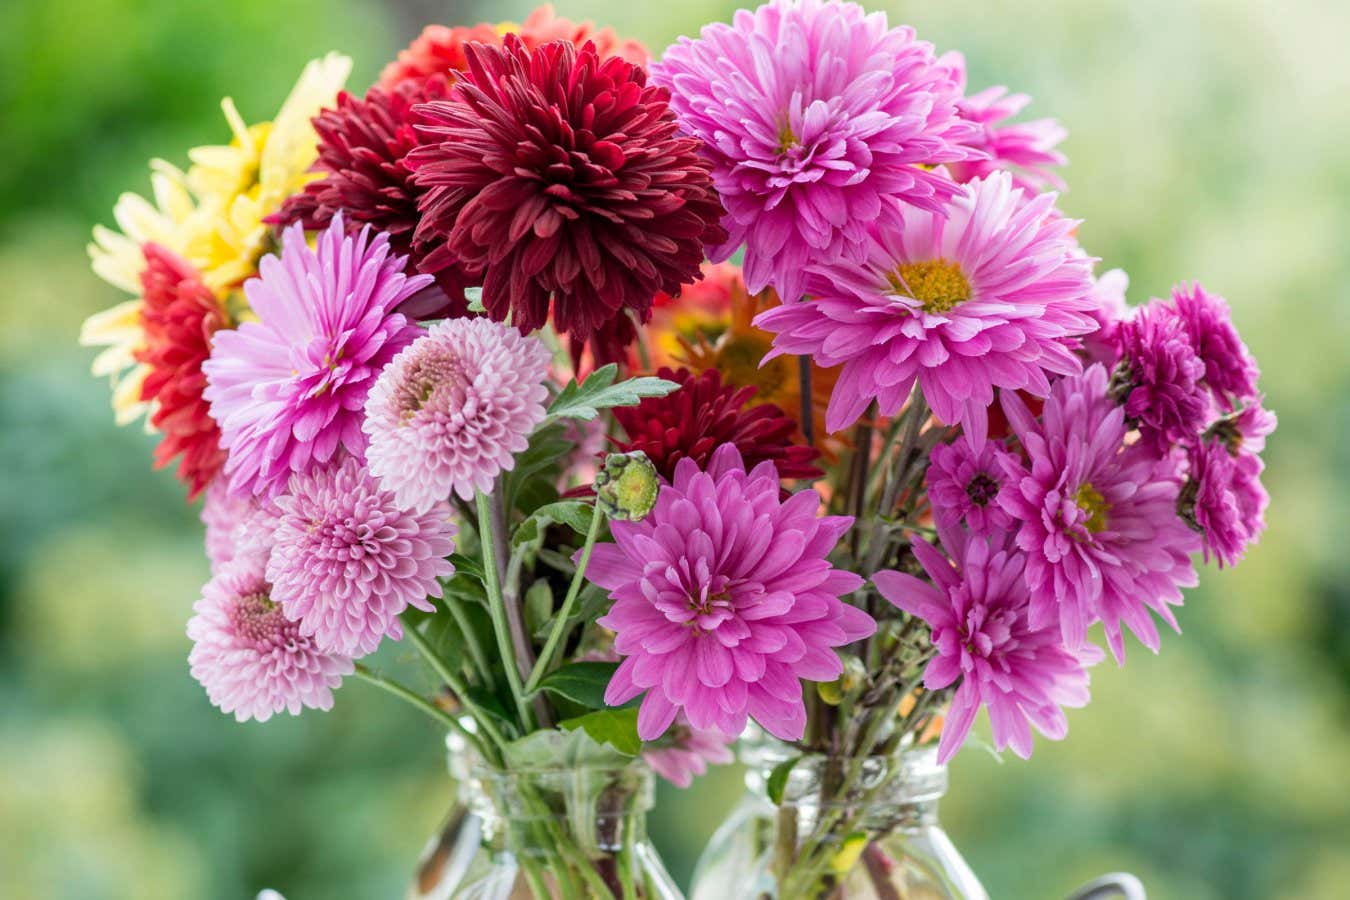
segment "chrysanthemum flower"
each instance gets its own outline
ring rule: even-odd
[[[1174,287],[1172,302],[1198,358],[1204,363],[1206,383],[1220,407],[1226,411],[1235,410],[1240,402],[1250,401],[1256,396],[1259,371],[1257,364],[1238,334],[1231,320],[1231,313],[1225,298],[1207,292],[1198,284]]]
[[[592,42],[601,59],[615,55],[635,65],[646,66],[650,61],[650,55],[646,47],[636,40],[620,38],[610,27],[596,29],[594,23],[587,21],[576,23],[556,15],[553,4],[543,4],[532,11],[518,27],[503,22],[498,29],[517,32],[527,49],[532,50],[546,43],[557,40],[565,40],[579,47],[588,42]]]
[[[868,15],[856,4],[812,0],[776,0],[750,12],[738,11],[733,23],[704,26],[697,41],[682,37],[653,68],[653,78],[672,92],[671,104],[684,130],[705,142],[704,153],[713,162],[715,183],[727,211],[728,240],[710,254],[714,260],[725,259],[744,243],[746,283],[755,294],[771,283],[787,301],[803,295],[802,273],[810,262],[863,257],[869,223],[896,228],[902,204],[940,213],[956,187],[946,174],[928,167],[970,158],[976,153],[962,145],[978,132],[956,114],[959,89],[950,70],[936,63],[931,45],[915,40],[912,28],[887,28],[885,13]]]
[[[425,143],[407,156],[417,184],[426,189],[416,240],[442,244],[468,266],[483,268],[483,299],[490,315],[527,331],[542,327],[551,312],[556,329],[584,342],[628,309],[644,320],[657,291],[673,292],[698,277],[704,246],[725,237],[717,223],[721,211],[705,162],[696,156],[697,141],[678,136],[665,91],[647,84],[644,70],[615,56],[602,60],[590,44],[579,49],[559,40],[529,52],[517,37],[508,34],[505,47],[469,46],[470,70],[454,88],[451,101],[431,102],[418,110],[431,125],[417,127]]]
[[[367,230],[348,237],[341,215],[318,237],[317,252],[307,246],[303,229],[297,224],[286,231],[280,257],[268,256],[260,264],[260,277],[249,281],[244,290],[260,321],[244,323],[238,330],[217,332],[211,356],[203,366],[209,383],[205,395],[222,430],[222,445],[230,452],[225,470],[234,491],[272,496],[281,491],[290,475],[332,459],[340,446],[363,458],[367,440],[361,426],[363,404],[382,367],[422,332],[393,309],[430,281],[430,276],[404,276],[404,259],[389,254],[388,239],[382,234],[371,239]]]
[[[1204,538],[1204,558],[1208,562],[1212,554],[1217,560],[1220,567],[1235,565],[1243,556],[1248,540],[1248,535],[1233,487],[1235,476],[1235,459],[1219,439],[1211,439],[1196,444],[1189,449],[1189,478],[1180,500],[1180,512]]]
[[[1000,492],[999,503],[1020,525],[1016,543],[1028,556],[1026,575],[1031,592],[1030,623],[1036,629],[1058,622],[1067,648],[1082,647],[1089,624],[1100,618],[1115,659],[1124,662],[1122,625],[1156,653],[1160,638],[1150,610],[1178,629],[1169,605],[1182,604],[1180,588],[1194,586],[1198,580],[1189,555],[1199,550],[1199,539],[1177,515],[1180,480],[1175,459],[1155,457],[1145,446],[1124,444],[1127,430],[1123,409],[1108,397],[1106,369],[1094,364],[1081,376],[1057,380],[1037,422],[1017,396],[1005,392],[1002,402],[1011,426],[1029,458],[1029,471],[1016,462],[1008,467],[1009,489]]]
[[[1088,312],[1097,323],[1097,329],[1082,337],[1083,351],[1088,363],[1101,363],[1109,370],[1115,366],[1120,356],[1118,333],[1121,323],[1130,317],[1131,312],[1126,299],[1129,281],[1127,273],[1120,269],[1112,269],[1095,278],[1091,294],[1093,308]]]
[[[1103,655],[1092,644],[1075,653],[1064,648],[1057,627],[1034,627],[1029,616],[1030,597],[1024,575],[1026,557],[1005,545],[1003,535],[991,539],[943,529],[944,545],[957,565],[928,543],[917,539],[910,545],[933,584],[896,571],[880,571],[872,578],[883,598],[929,624],[937,654],[924,671],[924,686],[938,691],[960,681],[943,725],[937,759],[945,764],[963,745],[980,705],[989,710],[995,749],[1009,747],[1024,760],[1032,754],[1032,726],[1051,741],[1065,738],[1068,726],[1062,707],[1083,707],[1089,701],[1087,665],[1099,661]]]
[[[142,386],[142,400],[154,404],[150,424],[164,435],[154,453],[156,467],[164,467],[181,455],[177,475],[189,486],[188,500],[194,499],[217,475],[226,458],[220,443],[220,431],[202,394],[206,383],[201,364],[208,358],[212,334],[233,324],[215,295],[202,283],[197,272],[180,257],[158,244],[144,245],[146,266],[140,275],[143,287],[142,326],[145,334],[144,346],[136,351],[136,359],[149,368]]]
[[[1172,307],[1156,300],[1136,311],[1134,316],[1119,325],[1116,339],[1120,349],[1119,378],[1124,379],[1116,394],[1123,399],[1126,416],[1138,426],[1142,443],[1158,456],[1168,455],[1175,446],[1188,446],[1196,440],[1210,417],[1213,406],[1204,382],[1206,368],[1191,342],[1185,322]]]
[[[658,745],[644,745],[641,758],[660,776],[679,788],[688,788],[695,778],[706,773],[709,765],[724,765],[732,763],[736,757],[731,748],[737,736],[729,736],[715,730],[701,730],[690,727],[686,716],[680,715],[671,730]]]
[[[646,741],[661,736],[683,708],[692,727],[739,735],[749,715],[781,740],[799,740],[806,725],[800,678],[828,682],[842,673],[842,664],[833,649],[872,634],[876,625],[866,613],[837,599],[862,585],[859,576],[830,566],[827,556],[853,520],[849,517],[817,517],[819,495],[803,490],[784,501],[774,464],[765,462],[747,473],[734,445],[718,448],[704,472],[688,458],[677,466],[672,484],[661,489],[655,510],[641,522],[612,522],[615,543],[596,546],[586,575],[609,592],[614,604],[598,623],[615,632],[615,648],[624,658],[606,692],[606,702],[616,706],[646,692],[639,711],[638,733]]]
[[[390,92],[404,83],[421,81],[435,76],[446,76],[453,72],[461,72],[467,69],[465,50],[467,43],[498,44],[502,41],[498,30],[488,23],[479,23],[474,25],[452,27],[434,24],[426,26],[417,38],[405,49],[400,51],[394,61],[385,66],[375,86],[383,91]]]
[[[272,500],[262,500],[251,495],[242,496],[231,493],[226,479],[215,479],[207,489],[200,517],[205,527],[205,550],[213,574],[218,574],[227,563],[251,557],[260,567],[265,567],[272,545],[272,537],[279,520],[279,509]]]
[[[497,475],[514,467],[514,455],[527,448],[529,435],[544,417],[550,354],[539,338],[523,336],[517,329],[481,318],[438,321],[425,335],[404,350],[385,368],[366,400],[364,430],[369,437],[368,464],[384,488],[393,492],[401,506],[424,511],[454,494],[471,501],[477,491],[490,491]]]
[[[988,440],[975,451],[968,441],[959,440],[952,444],[939,445],[933,448],[926,474],[927,493],[935,520],[945,527],[953,527],[962,522],[975,534],[985,535],[1012,529],[1012,520],[998,503],[998,496],[1008,482],[1005,461],[1010,459],[1008,452],[998,443]]]
[[[288,619],[270,596],[271,590],[255,560],[241,560],[228,565],[208,582],[187,626],[187,636],[195,643],[188,657],[192,674],[206,689],[212,703],[241,722],[250,719],[264,721],[283,710],[297,716],[304,707],[328,710],[333,702],[331,693],[354,668],[350,657],[318,650],[313,640],[302,635],[298,624]]]
[[[355,458],[349,457],[291,479],[286,493],[276,500],[280,513],[267,566],[267,577],[273,583],[272,597],[299,627],[299,633],[326,650],[357,657],[372,653],[384,637],[400,640],[403,632],[398,617],[409,606],[429,612],[435,610],[428,597],[441,597],[442,589],[438,578],[452,576],[455,567],[446,559],[454,550],[455,531],[448,505],[442,502],[419,514],[406,510]]]
[[[815,479],[823,474],[812,462],[819,455],[818,451],[792,442],[797,423],[773,404],[749,405],[756,388],[724,384],[717,370],[707,370],[697,377],[687,369],[662,368],[657,374],[661,378],[679,383],[681,389],[663,397],[646,397],[637,406],[616,408],[613,415],[626,434],[626,440],[614,442],[618,450],[626,452],[636,450],[644,452],[664,478],[671,480],[681,459],[691,459],[701,468],[707,464],[716,448],[726,445],[734,445],[748,468],[765,461],[773,462],[781,479]]]
[[[1068,134],[1054,118],[1015,123],[1008,122],[1030,104],[1031,98],[1025,94],[1011,93],[1003,86],[991,87],[974,94],[966,94],[967,74],[964,56],[957,52],[948,52],[938,61],[953,72],[962,95],[956,104],[961,119],[976,125],[976,134],[965,141],[966,145],[981,152],[980,157],[948,164],[948,172],[957,182],[966,183],[1001,170],[1011,171],[1016,185],[1030,194],[1053,186],[1062,190],[1066,185],[1054,170],[1066,164],[1067,158],[1055,148]]]
[[[1082,369],[1067,340],[1092,330],[1091,259],[1081,253],[1071,233],[1075,223],[1053,213],[1054,193],[1026,198],[1003,172],[966,186],[943,215],[906,206],[900,231],[882,230],[871,243],[865,264],[812,265],[806,270],[809,300],[783,304],[758,316],[755,324],[775,333],[774,354],[811,354],[821,366],[843,365],[827,413],[827,428],[835,432],[855,422],[875,398],[882,416],[896,415],[906,400],[916,379],[928,404],[943,423],[964,425],[977,445],[982,444],[995,386],[1045,396],[1051,375],[1072,375]]]

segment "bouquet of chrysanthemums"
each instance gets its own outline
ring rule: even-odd
[[[1034,732],[1064,738],[1067,708],[1086,704],[1096,624],[1113,658],[1123,664],[1128,635],[1155,653],[1201,557],[1231,567],[1263,530],[1262,449],[1275,423],[1224,299],[1194,283],[1130,308],[1124,272],[1098,270],[1057,201],[1063,131],[1054,120],[1013,121],[1029,98],[998,88],[968,92],[964,62],[849,2],[775,0],[650,56],[641,45],[539,9],[520,25],[430,26],[361,94],[343,90],[350,60],[335,54],[310,62],[272,120],[252,124],[226,99],[230,143],[189,150],[187,168],[151,163],[152,200],[127,193],[90,248],[96,273],[134,298],[88,320],[81,340],[103,347],[93,371],[111,378],[118,422],[143,418],[202,514],[212,574],[187,624],[190,669],[212,702],[241,721],[328,707],[345,677],[369,680],[441,721],[486,773],[647,766],[685,785],[753,722],[795,753],[866,759],[934,744],[941,762],[960,750],[981,707],[989,712],[994,747],[1029,756]],[[540,784],[513,787],[547,854],[522,854],[522,889],[540,896],[659,896],[659,889],[623,875],[621,841],[586,841],[546,817],[571,799]],[[839,848],[864,818],[834,799],[857,796],[847,768],[820,786],[826,810],[774,856],[778,897],[831,897],[847,876]],[[424,657],[440,688],[422,693],[361,662],[386,641],[405,641]],[[618,778],[587,794],[593,820],[605,823]]]

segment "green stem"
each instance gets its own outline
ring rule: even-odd
[[[814,447],[814,410],[812,382],[811,359],[809,355],[798,356],[798,369],[800,400],[800,425],[805,445]]]
[[[383,690],[400,699],[434,719],[440,724],[460,733],[481,754],[483,750],[480,737],[470,732],[454,717],[439,708],[416,692],[395,680],[374,671],[361,663],[356,663],[354,673],[360,679]]]
[[[473,700],[464,681],[428,643],[417,628],[406,628],[405,633],[413,644],[474,717],[479,726],[500,751],[504,749],[508,742],[492,720],[491,714]]]
[[[476,631],[466,617],[460,600],[447,594],[444,599],[444,604],[465,639],[466,644],[475,664],[490,689],[496,685],[496,678],[494,669]]]
[[[604,516],[599,509],[593,507],[591,522],[569,588],[562,605],[556,616],[552,629],[525,686],[525,693],[530,696],[535,692],[541,679],[547,672],[567,630],[567,624],[580,592],[591,555],[595,546]]]
[[[517,660],[512,644],[512,640],[505,602],[499,577],[502,563],[498,559],[498,539],[493,524],[493,514],[489,497],[480,491],[477,495],[477,507],[481,549],[484,559],[485,584],[488,595],[488,605],[498,649],[503,661],[503,666],[523,732],[533,731],[533,715],[526,701]]]

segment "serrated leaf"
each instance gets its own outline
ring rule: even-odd
[[[559,727],[569,731],[582,730],[596,742],[610,746],[627,756],[634,756],[640,753],[642,742],[637,733],[638,708],[633,707],[620,709],[603,709],[594,711],[578,717],[560,722]]]
[[[538,690],[545,691],[564,697],[592,710],[607,708],[603,697],[619,663],[603,662],[574,662],[558,668],[539,681]]]
[[[566,418],[589,420],[595,419],[601,410],[615,407],[636,405],[645,397],[661,397],[680,388],[678,383],[651,376],[645,376],[615,381],[618,371],[617,364],[610,364],[595,370],[582,383],[570,382],[556,397],[549,410],[547,423]]]
[[[566,525],[578,534],[585,534],[589,529],[594,511],[593,505],[579,500],[561,500],[538,507],[518,528],[512,538],[512,546],[519,546],[537,539],[538,535],[551,524],[556,523]]]
[[[481,560],[458,553],[453,553],[448,560],[456,567],[455,577],[463,576],[474,579],[481,584],[484,580],[485,574]]]
[[[766,792],[771,803],[776,806],[781,805],[788,778],[792,770],[803,757],[796,756],[782,762],[773,768],[766,782]]]

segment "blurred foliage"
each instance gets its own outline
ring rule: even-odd
[[[145,191],[151,155],[182,164],[187,147],[228,137],[217,103],[230,94],[251,121],[273,112],[306,59],[333,48],[353,54],[359,89],[427,17],[452,22],[523,17],[529,4],[376,3],[372,0],[239,0],[213,4],[147,0],[0,3],[0,285],[0,819],[0,896],[8,898],[244,898],[270,884],[292,899],[395,896],[451,797],[436,731],[358,683],[341,691],[335,711],[241,726],[212,709],[186,672],[184,624],[205,573],[196,518],[168,473],[148,471],[151,437],[112,425],[104,385],[86,376],[90,353],[73,345],[80,320],[121,298],[88,273],[82,245],[122,190]],[[1350,877],[1350,561],[1342,546],[1350,512],[1350,155],[1350,69],[1343,60],[1350,9],[1337,0],[1045,3],[952,0],[941,4],[876,4],[938,46],[966,53],[975,89],[999,82],[1035,96],[1029,115],[1054,115],[1068,125],[1071,191],[1063,200],[1089,251],[1130,272],[1134,303],[1193,277],[1225,295],[1266,374],[1263,383],[1282,424],[1267,454],[1273,504],[1268,535],[1236,572],[1207,571],[1158,657],[1133,647],[1127,668],[1099,667],[1091,706],[1073,715],[1069,741],[1039,744],[1032,762],[998,762],[972,749],[956,761],[943,821],[996,898],[1049,898],[1108,868],[1139,872],[1156,898],[1340,898]],[[653,828],[674,871],[683,875],[739,788],[739,772],[724,768],[686,792],[665,789]],[[563,4],[563,14],[605,22],[659,50],[676,35],[731,15],[731,4],[696,0],[662,6],[593,0]],[[406,664],[394,647],[381,664]]]

